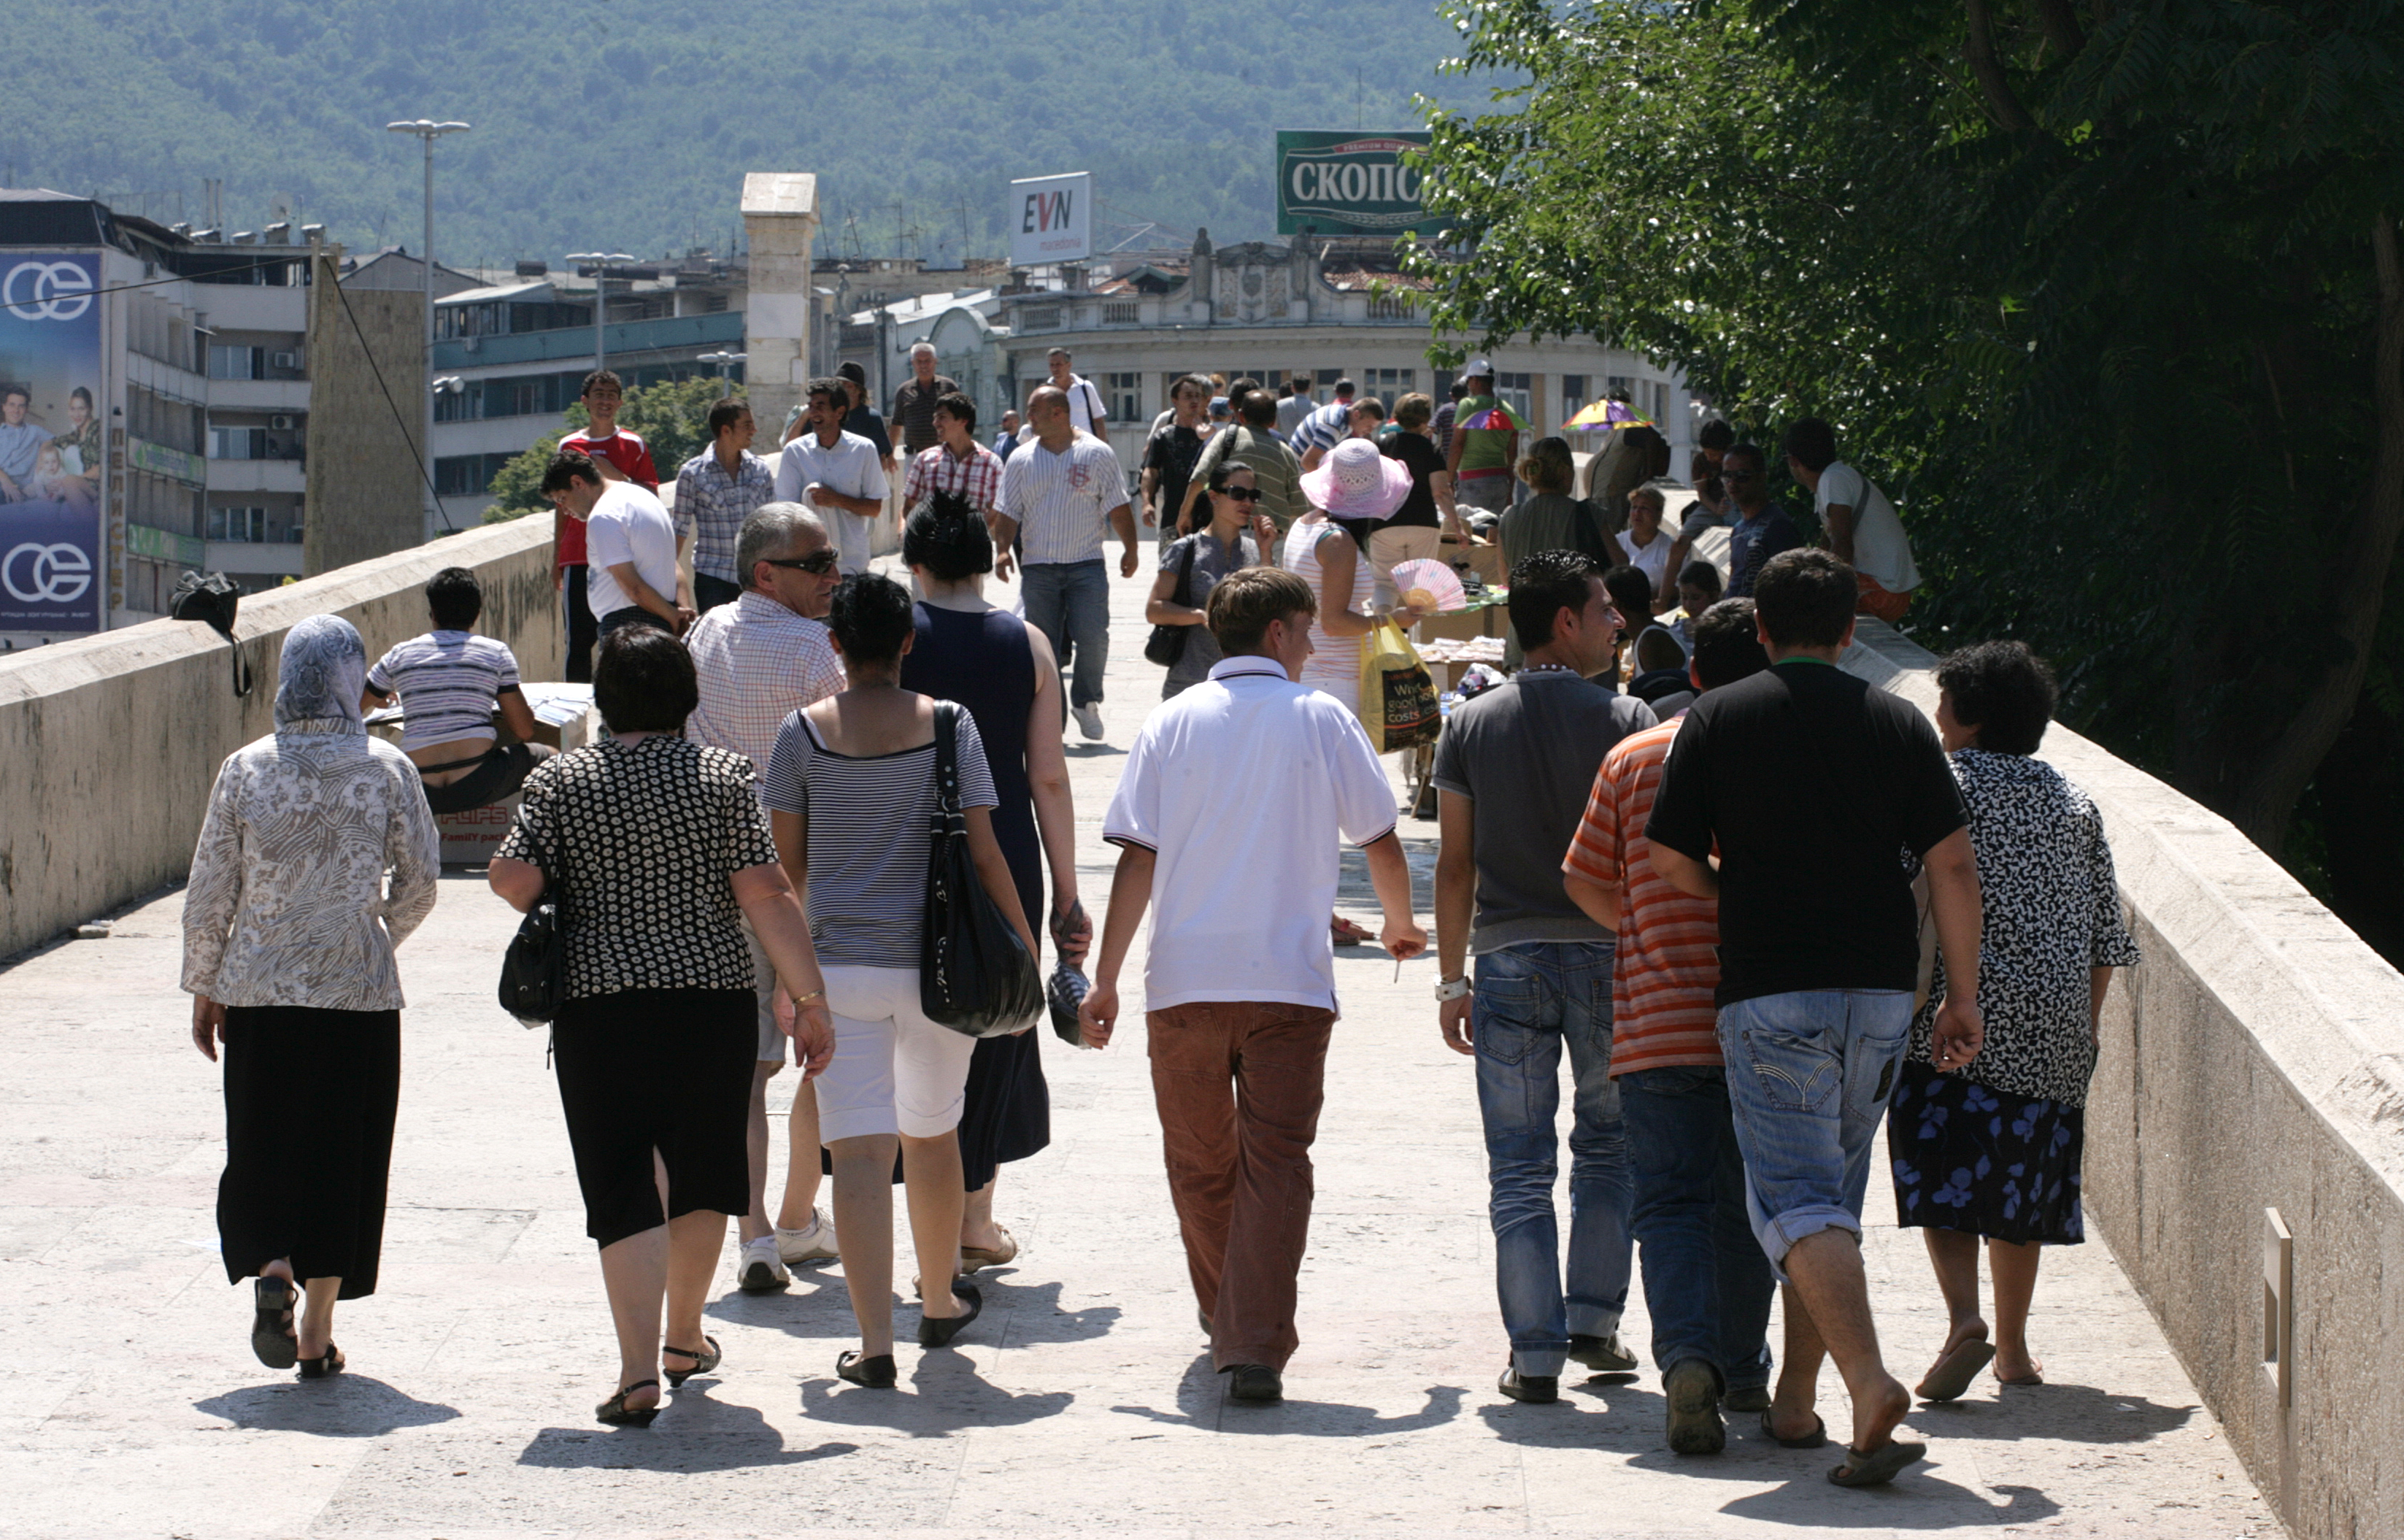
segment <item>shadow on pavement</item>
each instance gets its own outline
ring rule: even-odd
[[[638,1469],[664,1472],[700,1473],[800,1464],[858,1452],[858,1444],[829,1443],[804,1449],[787,1449],[783,1435],[754,1408],[713,1402],[689,1390],[675,1394],[652,1428],[546,1428],[538,1433],[518,1456],[519,1465],[551,1469]]]
[[[345,1373],[328,1380],[248,1387],[193,1403],[195,1409],[252,1430],[305,1433],[332,1437],[375,1437],[405,1428],[429,1425],[457,1419],[461,1414],[452,1406],[420,1401],[372,1377]]]
[[[1167,1424],[1209,1428],[1224,1433],[1345,1437],[1399,1434],[1442,1425],[1458,1419],[1466,1393],[1460,1387],[1437,1386],[1427,1389],[1425,1405],[1417,1412],[1387,1417],[1372,1407],[1314,1401],[1291,1395],[1276,1405],[1253,1406],[1226,1401],[1223,1379],[1210,1369],[1208,1353],[1201,1355],[1179,1385],[1176,1411],[1167,1412],[1144,1406],[1114,1405],[1111,1411]]]
[[[1009,1282],[1011,1267],[981,1270],[976,1279],[985,1297],[985,1313],[990,1318],[1005,1310],[1009,1332],[1005,1341],[1012,1347],[1036,1343],[1050,1344],[1089,1340],[1107,1336],[1123,1316],[1123,1310],[1114,1304],[1066,1310],[1058,1305],[1063,1284],[1051,1281],[1020,1289]]]
[[[1722,1504],[1720,1513],[1759,1521],[1829,1530],[1929,1531],[1973,1527],[1991,1529],[2040,1522],[2060,1513],[2060,1505],[2030,1487],[2000,1486],[1992,1490],[2007,1500],[2002,1507],[1990,1505],[1978,1492],[1935,1477],[1923,1465],[1903,1474],[1888,1487],[1835,1489],[1817,1469],[1774,1489]],[[1832,1445],[1825,1464],[1831,1467],[1842,1460],[1842,1450]]]
[[[801,1384],[802,1409],[812,1421],[841,1425],[884,1428],[918,1437],[938,1437],[964,1430],[1022,1425],[1063,1413],[1076,1400],[1072,1392],[1013,1394],[981,1379],[966,1353],[948,1349],[919,1351],[916,1364],[907,1378],[908,1392],[863,1389],[834,1379],[810,1379]]]
[[[1915,1405],[1908,1418],[1912,1424],[1932,1436],[2010,1441],[2032,1437],[2094,1444],[2140,1443],[2184,1426],[2201,1411],[2200,1407],[2167,1407],[2132,1394],[2119,1394],[2086,1385],[2053,1382],[2034,1387],[2002,1387],[2000,1398]]]

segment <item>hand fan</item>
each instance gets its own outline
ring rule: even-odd
[[[1391,581],[1402,604],[1430,612],[1452,612],[1467,609],[1466,594],[1459,576],[1445,563],[1431,559],[1418,559],[1397,564],[1391,570]]]

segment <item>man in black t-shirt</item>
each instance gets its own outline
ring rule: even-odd
[[[1204,434],[1211,387],[1206,377],[1189,374],[1179,379],[1171,389],[1172,415],[1150,433],[1139,463],[1143,522],[1154,525],[1164,550],[1179,538],[1176,525],[1195,467],[1204,448]]]
[[[1911,1398],[1881,1364],[1858,1242],[1871,1146],[1908,1040],[1919,929],[1905,852],[1924,861],[1946,968],[1966,965],[1973,981],[1950,989],[1935,1021],[1935,1068],[1959,1071],[1976,1057],[1983,1036],[1975,984],[1981,924],[1979,891],[1963,804],[1936,732],[1915,707],[1835,666],[1852,638],[1855,575],[1826,552],[1800,549],[1771,559],[1755,580],[1756,623],[1772,667],[1698,700],[1674,740],[1646,831],[1656,873],[1685,893],[1720,899],[1719,1028],[1755,1234],[1785,1283],[1786,1350],[1768,1427],[1781,1440],[1811,1438],[1822,1424],[1812,1407],[1823,1352],[1835,1355],[1854,1407],[1849,1450],[1831,1477],[1844,1486],[1881,1483],[1925,1454],[1925,1445],[1893,1438]],[[1684,1416],[1716,1418],[1706,1383]],[[1671,1395],[1672,1445],[1683,1407]]]

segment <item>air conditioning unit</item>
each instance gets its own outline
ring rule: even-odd
[[[297,419],[294,415],[278,414],[270,416],[270,428],[277,430],[291,430],[296,427]]]
[[[272,354],[271,360],[273,367],[281,370],[295,370],[299,368],[299,354],[294,351],[276,351]]]

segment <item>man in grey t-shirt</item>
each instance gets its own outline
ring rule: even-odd
[[[1637,1360],[1616,1339],[1631,1274],[1631,1182],[1617,1092],[1610,1078],[1614,934],[1581,911],[1565,891],[1560,870],[1603,757],[1623,737],[1655,724],[1649,707],[1589,679],[1611,668],[1618,620],[1602,585],[1603,568],[1582,553],[1548,550],[1525,558],[1510,571],[1510,618],[1527,662],[1516,677],[1456,708],[1438,746],[1432,777],[1440,793],[1441,846],[1436,878],[1439,1024],[1447,1045],[1476,1059],[1476,1084],[1488,1148],[1498,1286],[1511,1353],[1498,1388],[1517,1401],[1553,1402],[1566,1359],[1603,1371],[1633,1370]],[[1553,1194],[1559,1059],[1566,1045],[1573,1076],[1572,1224],[1564,1292]],[[1475,984],[1463,976],[1466,953],[1475,953]]]

